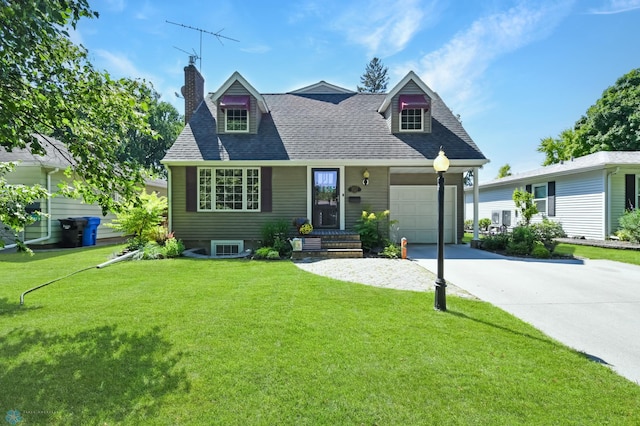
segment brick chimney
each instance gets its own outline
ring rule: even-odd
[[[204,79],[193,63],[192,63],[184,68],[185,76],[185,84],[181,89],[181,91],[185,101],[185,124],[188,124],[193,114],[200,104],[204,99]]]

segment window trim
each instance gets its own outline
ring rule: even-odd
[[[406,108],[399,111],[398,116],[398,126],[399,132],[424,132],[425,122],[425,108]],[[405,111],[409,112],[410,111],[416,111],[420,109],[420,128],[412,129],[403,129],[403,123],[402,116]]]
[[[532,189],[533,201],[536,206],[538,209],[538,214],[541,214],[546,216],[548,211],[548,188],[547,183],[543,183],[541,184],[534,184],[532,185]],[[536,198],[536,188],[542,188],[540,187],[544,187],[545,191],[545,193],[544,197],[538,198]],[[545,207],[544,211],[540,211],[538,207],[538,202],[542,202],[540,201],[544,201],[545,205]]]
[[[239,255],[244,252],[244,240],[210,240],[210,252],[211,256],[222,257],[229,257]],[[215,250],[217,246],[238,246],[238,254],[218,255]]]
[[[242,108],[225,108],[225,133],[249,133],[250,129],[250,114],[248,109]],[[244,111],[246,114],[246,129],[239,130],[229,129],[229,118],[230,112],[234,112],[237,111]]]
[[[262,179],[260,167],[197,167],[197,212],[224,212],[228,213],[247,212],[252,213],[261,212],[262,206]],[[216,209],[216,197],[215,186],[216,170],[242,170],[242,209]],[[211,172],[210,193],[210,208],[201,208],[201,191],[202,189],[200,181],[201,171],[208,170]],[[248,170],[255,170],[256,174],[255,179],[257,179],[257,209],[247,209],[249,196],[248,185]]]

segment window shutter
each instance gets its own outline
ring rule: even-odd
[[[198,188],[197,167],[193,166],[190,166],[185,168],[186,177],[185,181],[186,181],[185,193],[186,199],[186,211],[191,212],[197,211],[197,200]]]
[[[532,193],[532,185],[530,184],[526,185],[525,188],[526,192],[531,193]]]
[[[548,216],[553,217],[556,215],[556,185],[555,181],[550,181],[547,186],[548,204],[547,208],[547,212]]]
[[[636,176],[635,174],[625,174],[625,210],[627,209],[631,210],[637,207],[635,202],[636,190],[635,186]]]
[[[261,212],[272,212],[272,167],[262,167],[261,170]]]

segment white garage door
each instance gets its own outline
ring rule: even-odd
[[[397,220],[392,237],[399,239],[405,237],[409,243],[437,243],[438,211],[437,186],[416,186],[394,185],[390,187],[390,216],[392,220]],[[445,186],[444,223],[444,243],[454,243],[456,239],[456,186]]]

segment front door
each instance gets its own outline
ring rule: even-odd
[[[312,224],[314,228],[323,229],[339,229],[340,220],[339,215],[339,169],[313,169],[313,193],[312,205],[313,213]]]

